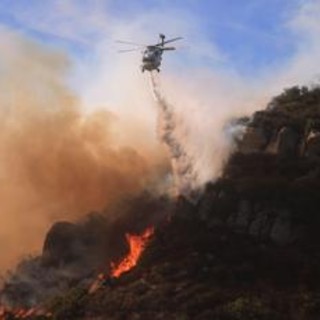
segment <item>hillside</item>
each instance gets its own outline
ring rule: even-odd
[[[237,120],[245,129],[243,136],[237,137],[236,148],[227,163],[219,180],[208,184],[201,193],[196,204],[182,197],[172,200],[166,198],[158,199],[146,194],[142,199],[130,201],[127,206],[116,209],[124,212],[116,222],[118,234],[123,235],[130,222],[134,227],[132,232],[140,232],[151,223],[156,226],[155,231],[136,267],[117,278],[104,277],[95,292],[88,293],[88,288],[96,277],[97,272],[85,273],[99,265],[100,261],[78,273],[87,281],[75,280],[63,293],[45,302],[45,308],[51,312],[54,319],[150,319],[283,320],[315,320],[320,318],[320,196],[320,88],[294,87],[274,98],[266,110],[257,112],[251,118]],[[47,238],[44,253],[67,265],[88,266],[83,258],[94,251],[97,261],[106,247],[101,245],[101,238],[92,239],[81,257],[77,256],[70,262],[60,255],[65,249],[56,246],[58,235],[55,231]],[[126,252],[125,243],[123,249],[113,254],[108,252],[103,258],[106,263],[121,258]],[[110,250],[116,247],[109,242],[115,234],[107,228],[93,234],[108,234],[107,242]],[[62,232],[63,237],[68,234],[69,243],[80,237],[78,231]],[[139,223],[127,220],[131,211],[140,212]],[[30,316],[26,319],[41,319],[45,316]],[[104,226],[102,219],[93,228]],[[157,213],[146,221],[151,211]],[[8,312],[6,319],[15,319]],[[114,244],[123,243],[123,238]],[[111,271],[106,267],[105,274]]]

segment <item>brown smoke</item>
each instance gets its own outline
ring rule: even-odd
[[[46,231],[52,222],[61,219],[72,219],[89,211],[102,209],[112,202],[127,194],[133,194],[144,188],[156,178],[155,168],[161,167],[159,157],[147,150],[136,150],[131,147],[117,146],[114,127],[116,120],[109,112],[101,111],[88,115],[83,115],[79,110],[79,104],[76,98],[71,95],[64,82],[68,64],[63,55],[38,46],[4,30],[0,30],[0,48],[2,52],[0,83],[0,168],[0,243],[1,252],[0,270],[10,267],[23,255],[40,249]]]

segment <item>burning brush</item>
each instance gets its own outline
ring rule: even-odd
[[[92,284],[89,288],[88,294],[92,294],[98,290],[98,289],[107,284],[112,284],[113,280],[120,277],[124,273],[129,271],[135,267],[140,257],[154,233],[154,227],[148,227],[140,234],[134,234],[126,233],[125,236],[129,249],[129,251],[125,257],[119,262],[111,262],[110,270],[109,274],[100,273],[97,278]],[[48,318],[48,319],[52,318],[52,313],[40,307],[24,308],[10,308],[0,307],[0,320],[23,319],[37,319],[38,317],[42,319]]]
[[[106,275],[102,273],[99,274],[97,278],[90,287],[88,293],[92,294],[102,286],[111,283],[112,279],[120,277],[124,273],[129,271],[136,266],[137,263],[146,246],[150,240],[154,232],[154,227],[148,227],[142,234],[138,235],[131,234],[127,233],[125,236],[127,242],[129,246],[129,251],[127,255],[117,264],[113,262],[111,264],[111,270],[110,275]]]
[[[34,308],[26,309],[22,308],[18,309],[11,309],[3,307],[0,307],[0,320],[5,320],[26,319],[34,319],[38,318],[45,319],[50,319],[52,318],[52,314],[44,309],[40,308]]]
[[[74,223],[62,221],[56,223],[48,230],[41,255],[23,260],[18,265],[15,270],[8,275],[0,292],[0,306],[2,305],[0,320],[25,318],[36,319],[36,313],[51,316],[41,308],[49,304],[57,297],[62,297],[71,289],[79,286],[84,289],[84,294],[91,294],[104,285],[111,284],[124,273],[134,268],[154,233],[154,229],[167,221],[173,207],[171,199],[164,196],[156,196],[148,191],[137,196],[125,198],[120,202],[100,213],[91,213],[82,219]],[[102,272],[92,284],[92,280],[101,266],[105,266]]]

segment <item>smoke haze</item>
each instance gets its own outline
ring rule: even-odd
[[[68,66],[68,62],[63,55],[39,46],[3,29],[0,34],[2,51],[0,83],[1,83],[0,146],[0,201],[1,205],[0,222],[0,244],[2,256],[0,263],[1,271],[10,266],[22,255],[40,251],[45,233],[53,221],[61,219],[73,220],[92,210],[100,210],[127,194],[134,194],[151,185],[160,174],[165,171],[161,154],[145,149],[134,149],[131,142],[129,148],[117,143],[115,132],[124,130],[117,126],[116,117],[106,111],[97,111],[85,115],[81,112],[77,98],[72,95],[65,84],[65,76]]]

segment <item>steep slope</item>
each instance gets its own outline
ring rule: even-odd
[[[218,227],[209,227],[195,218],[180,217],[175,218],[168,224],[159,229],[143,255],[136,268],[118,279],[106,279],[97,291],[90,295],[85,287],[75,289],[66,296],[55,301],[52,308],[57,319],[232,319],[312,319],[312,315],[319,315],[319,297],[320,271],[317,251],[310,250],[306,252],[294,246],[277,246],[269,242],[259,241],[253,237],[235,233],[226,228]]]
[[[250,119],[238,119],[236,124],[244,127],[244,134],[236,139],[236,147],[228,162],[220,179],[207,185],[201,192],[197,203],[192,203],[183,197],[169,201],[162,207],[163,200],[156,200],[157,204],[139,207],[143,212],[141,218],[147,217],[154,210],[160,207],[161,215],[156,224],[155,232],[135,268],[117,278],[108,277],[108,268],[94,291],[89,292],[90,282],[95,281],[93,276],[86,282],[79,282],[63,294],[47,302],[46,309],[51,311],[54,319],[157,319],[278,320],[313,320],[320,318],[320,196],[320,88],[311,89],[294,87],[274,98],[266,110],[255,113]],[[135,231],[144,229],[150,221]],[[135,221],[125,220],[127,225]],[[154,203],[153,198],[146,203]]]

